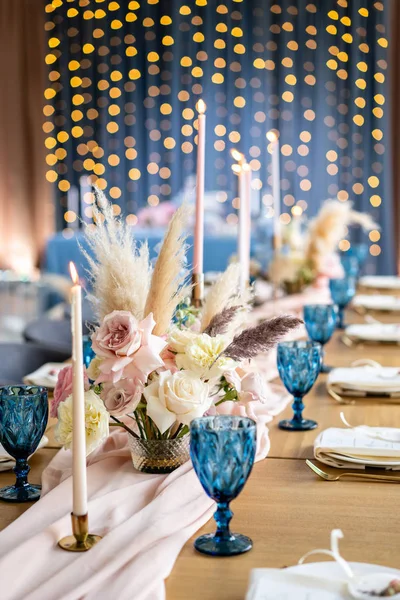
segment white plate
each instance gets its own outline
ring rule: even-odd
[[[361,286],[373,288],[378,289],[400,289],[400,277],[392,276],[365,276],[360,278],[359,283]]]
[[[353,300],[353,307],[360,307],[371,310],[392,311],[400,311],[400,297],[396,296],[386,295],[380,295],[357,295]]]
[[[327,562],[309,563],[283,569],[255,569],[251,572],[249,589],[247,594],[246,600],[296,600],[351,600],[352,597],[348,591],[347,584],[348,580],[342,568],[335,562]],[[396,578],[400,578],[400,571],[391,568],[363,563],[349,563],[355,576],[369,575],[373,573],[387,573]],[[300,576],[297,581],[293,576]]]
[[[356,324],[348,326],[345,330],[345,334],[351,338],[368,341],[385,342],[400,343],[400,324],[391,324],[369,323],[367,324]]]
[[[51,390],[54,389],[57,382],[59,372],[67,365],[64,363],[47,363],[32,373],[27,375],[23,378],[24,383],[40,386],[43,386]]]

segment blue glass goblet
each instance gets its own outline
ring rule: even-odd
[[[317,378],[320,371],[321,359],[321,346],[319,343],[307,341],[294,341],[292,342],[282,342],[278,344],[277,351],[277,361],[279,374],[286,388],[294,397],[294,401],[292,406],[294,413],[292,420],[285,419],[279,422],[279,427],[284,430],[297,431],[309,430],[317,427],[316,421],[303,418],[302,412],[304,408],[303,398],[313,386]]]
[[[95,353],[92,348],[92,343],[91,336],[89,335],[84,335],[83,338],[83,361],[86,368],[88,368],[92,360],[95,356]]]
[[[360,267],[358,259],[356,255],[345,253],[341,253],[341,263],[344,270],[346,276],[355,277],[357,278],[359,274],[359,269]]]
[[[246,417],[232,416],[211,416],[195,419],[191,423],[190,453],[194,468],[202,486],[207,494],[217,502],[217,511],[213,514],[218,527],[216,533],[203,535],[196,539],[194,545],[197,550],[202,553],[217,556],[228,556],[240,554],[246,552],[252,548],[252,540],[245,535],[231,533],[229,524],[233,516],[228,504],[241,492],[252,469],[256,448],[256,425],[254,421]]]
[[[367,258],[368,254],[368,245],[364,243],[360,243],[358,244],[352,244],[347,253],[348,254],[356,257],[358,261],[359,272],[359,274]]]
[[[329,284],[332,300],[338,307],[338,319],[337,328],[341,329],[345,329],[344,320],[344,310],[345,308],[353,298],[356,292],[356,281],[355,277],[347,276],[340,279],[330,279]]]
[[[23,502],[35,500],[40,498],[41,486],[29,484],[27,478],[30,468],[27,462],[28,457],[36,450],[45,431],[48,419],[48,397],[47,388],[30,385],[8,385],[0,388],[0,442],[4,448],[17,461],[13,471],[16,475],[16,484],[0,489],[0,500],[12,502]]]
[[[320,370],[321,373],[329,373],[332,369],[332,367],[326,366],[323,361],[324,355],[324,350],[323,346],[329,341],[336,328],[338,310],[336,305],[330,304],[326,305],[318,304],[313,305],[304,305],[304,320],[307,332],[312,341],[320,343],[322,347],[321,350],[322,362]]]

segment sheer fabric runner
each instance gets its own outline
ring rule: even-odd
[[[213,514],[214,504],[203,491],[189,461],[170,475],[151,475],[138,472],[133,469],[125,431],[113,431],[104,445],[90,457],[88,467],[88,484],[90,531],[103,536],[104,540],[88,552],[81,554],[69,553],[57,548],[57,540],[71,533],[70,517],[72,490],[70,451],[61,450],[43,473],[43,495],[40,500],[0,534],[1,600],[111,600],[163,600],[165,596],[164,580],[168,577],[183,545]],[[257,460],[265,458],[270,446],[265,422],[272,419],[272,415],[282,411],[288,402],[288,395],[276,394],[275,402],[269,402],[259,426]]]

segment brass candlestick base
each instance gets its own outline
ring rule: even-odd
[[[196,308],[201,308],[203,303],[204,293],[204,274],[200,273],[193,273],[192,276],[192,282],[193,286],[192,291],[192,305]]]
[[[273,247],[274,253],[276,253],[281,249],[282,243],[281,237],[282,236],[275,234],[273,236]]]
[[[102,539],[101,536],[90,534],[88,532],[88,514],[80,516],[77,516],[71,513],[72,529],[73,535],[65,537],[58,541],[58,544],[62,549],[73,552],[84,552],[90,549]]]

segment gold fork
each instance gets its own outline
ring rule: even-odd
[[[337,481],[343,477],[353,477],[379,481],[396,483],[400,483],[400,477],[387,475],[383,475],[370,473],[346,472],[335,475],[326,472],[321,469],[307,458],[306,462],[307,466],[321,478],[327,481]]]

